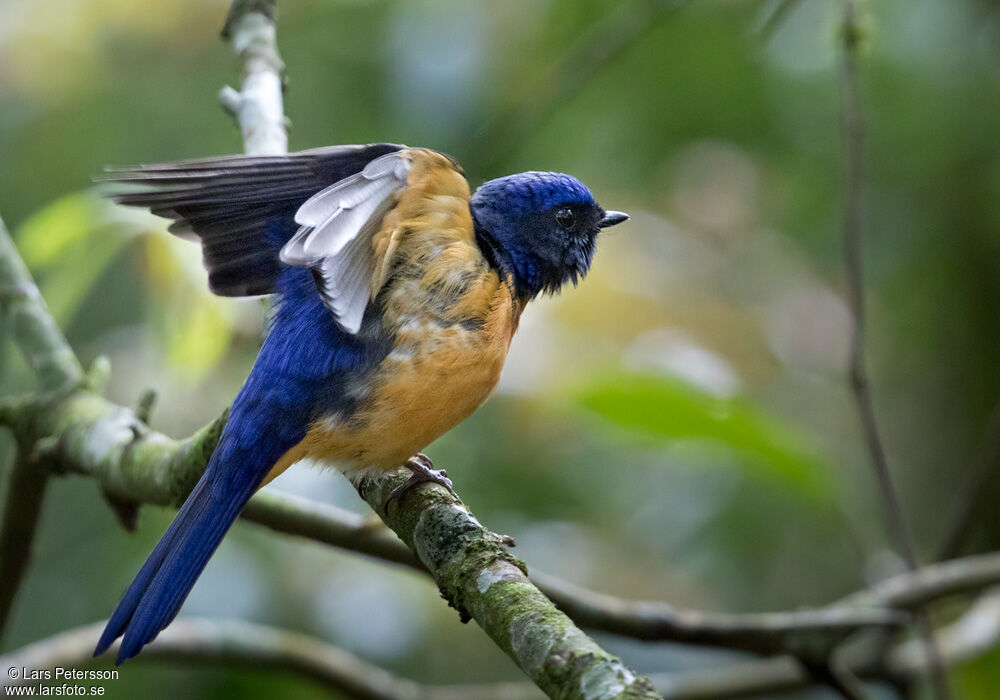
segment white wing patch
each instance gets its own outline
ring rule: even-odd
[[[395,193],[406,185],[410,162],[404,150],[382,156],[372,161],[359,173],[336,183],[312,196],[296,211],[295,220],[301,227],[280,252],[280,258],[285,264],[312,268],[317,275],[317,285],[325,305],[329,308],[341,328],[352,335],[358,332],[371,294],[371,284],[375,263],[373,259],[372,237],[377,231],[385,214],[395,205]]]

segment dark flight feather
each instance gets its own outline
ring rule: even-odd
[[[211,290],[218,295],[234,297],[273,294],[280,267],[278,253],[281,247],[295,232],[294,215],[299,206],[317,192],[362,170],[367,163],[380,156],[404,148],[395,144],[374,144],[365,146],[342,146],[316,149],[280,156],[227,156],[129,168],[112,168],[98,181],[119,186],[108,195],[119,204],[149,208],[153,214],[175,220],[169,227],[170,232],[183,238],[201,240]]]

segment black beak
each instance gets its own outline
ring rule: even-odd
[[[616,225],[628,220],[630,218],[628,214],[618,211],[605,211],[603,218],[599,222],[598,226],[602,229]]]

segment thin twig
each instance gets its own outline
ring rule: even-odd
[[[33,462],[22,447],[15,459],[11,469],[0,527],[0,641],[2,639],[13,603],[30,561],[33,542],[48,481],[48,471],[41,465]]]
[[[781,656],[723,667],[672,674],[653,674],[653,681],[666,698],[674,700],[719,700],[752,696],[772,696],[803,688],[812,680],[793,657]],[[1000,639],[1000,591],[986,594],[955,622],[937,631],[936,636],[944,659],[951,667],[981,657],[995,647]],[[890,648],[884,656],[866,651],[862,654],[845,655],[840,667],[856,677],[905,682],[925,675],[929,664],[926,645],[923,640],[911,640]]]
[[[843,107],[842,122],[845,153],[844,160],[843,207],[845,266],[847,274],[847,297],[852,322],[849,367],[850,384],[866,442],[878,481],[890,532],[894,546],[911,570],[917,566],[914,545],[897,497],[883,443],[875,416],[866,366],[866,321],[861,222],[862,172],[862,144],[864,127],[860,103],[857,70],[857,51],[860,38],[856,22],[853,0],[844,0],[842,93]]]
[[[844,15],[842,29],[843,51],[842,78],[842,126],[844,150],[843,227],[848,303],[852,321],[849,368],[851,390],[879,486],[889,530],[895,547],[909,570],[916,570],[918,564],[914,543],[897,496],[884,446],[875,415],[865,357],[866,335],[865,297],[861,218],[863,175],[863,141],[864,125],[858,76],[858,51],[861,38],[854,0],[844,0]],[[934,643],[933,624],[928,613],[919,610],[917,617],[918,627],[927,644],[931,660],[931,676],[938,698],[947,700],[950,696],[946,671]]]
[[[828,607],[764,613],[736,614],[681,609],[660,601],[633,601],[588,590],[535,570],[532,579],[540,589],[577,623],[585,627],[645,641],[667,641],[745,650],[763,654],[792,653],[811,658],[825,658],[835,646],[860,629],[893,629],[909,619],[874,595],[857,604],[833,604]],[[1000,574],[1000,557],[996,563]]]

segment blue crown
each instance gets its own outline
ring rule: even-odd
[[[476,190],[473,199],[476,204],[505,209],[510,214],[522,214],[528,211],[541,211],[570,204],[592,205],[596,203],[591,191],[578,179],[570,175],[556,172],[530,171],[486,181]]]

